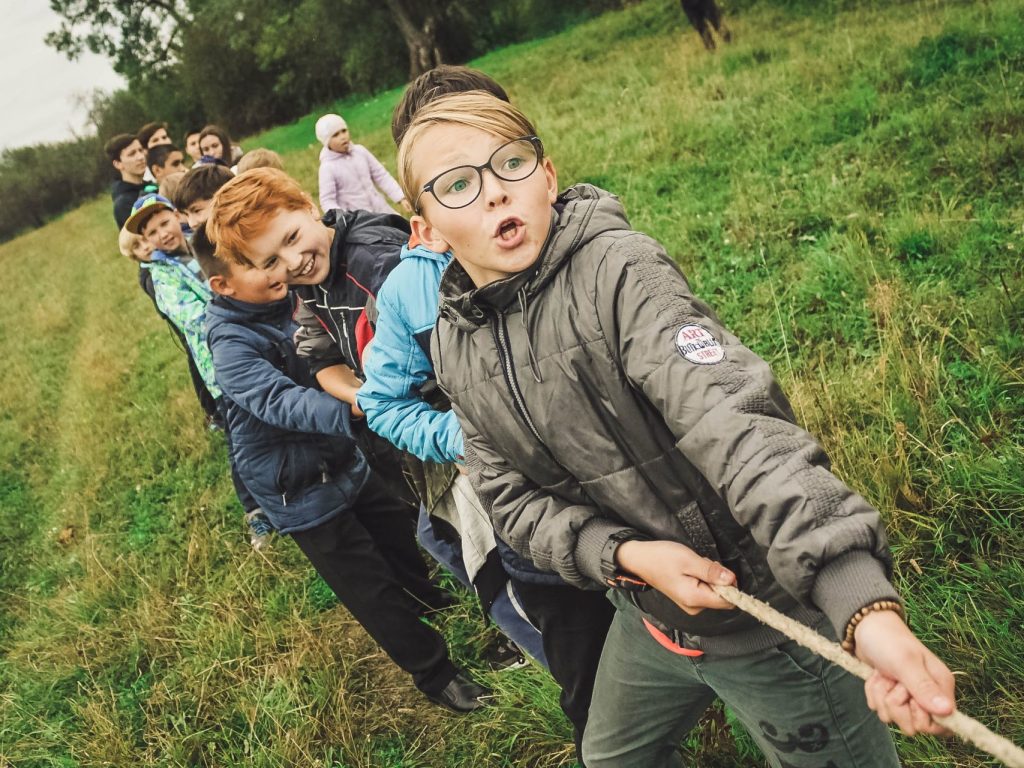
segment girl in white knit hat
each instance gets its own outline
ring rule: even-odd
[[[384,194],[411,214],[411,208],[399,185],[372,153],[361,145],[353,144],[347,124],[341,116],[333,113],[319,117],[315,127],[316,136],[323,145],[320,155],[319,188],[319,201],[323,212],[338,208],[347,210],[358,209],[381,213],[393,213]]]

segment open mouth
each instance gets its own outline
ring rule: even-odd
[[[525,227],[523,222],[519,218],[511,217],[501,221],[495,232],[495,236],[503,246],[511,246],[516,244],[521,240],[525,233]]]

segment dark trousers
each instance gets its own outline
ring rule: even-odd
[[[260,506],[246,487],[237,470],[230,429],[228,425],[226,400],[222,397],[215,400],[215,409],[224,427],[224,434],[227,445],[230,470],[232,480],[235,491],[245,513],[249,513]]]
[[[561,708],[573,725],[577,756],[582,760],[581,742],[586,726],[598,665],[608,630],[616,610],[607,598],[605,591],[586,591],[567,585],[538,585],[511,578],[512,583],[531,622],[540,630],[545,654],[551,674],[561,688],[560,701]]]
[[[731,34],[722,22],[720,10],[714,0],[681,0],[681,6],[691,24],[701,37],[703,43],[708,50],[713,50],[716,46],[708,24],[721,34],[727,43],[731,40]]]
[[[392,496],[402,503],[415,527],[419,514],[420,501],[405,473],[405,454],[391,443],[368,428],[364,419],[352,420],[352,431],[357,444],[374,473]]]
[[[414,526],[403,503],[390,494],[379,479],[371,474],[353,508],[312,529],[290,535],[340,601],[397,665],[412,676],[417,687],[426,694],[438,694],[454,677],[457,670],[449,658],[444,638],[419,618],[425,607],[435,604],[440,595],[428,578],[427,569],[415,543]]]
[[[140,288],[145,292],[152,302],[158,314],[167,321],[168,325],[178,341],[181,348],[185,351],[188,362],[189,375],[198,400],[208,419],[222,423],[217,401],[206,387],[183,334],[178,329],[163,313],[157,304],[151,273],[140,267],[138,278]]]

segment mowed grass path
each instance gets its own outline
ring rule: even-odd
[[[536,121],[564,184],[587,180],[620,194],[635,227],[661,239],[726,323],[776,367],[803,424],[826,444],[838,473],[883,511],[896,555],[897,576],[916,630],[957,671],[963,709],[1024,744],[1024,356],[1022,278],[1024,243],[1024,25],[1021,2],[908,2],[809,16],[758,8],[730,19],[738,42],[714,56],[705,55],[671,0],[649,0],[545,40],[501,50],[478,61]],[[228,478],[223,440],[204,430],[179,349],[135,283],[135,269],[117,254],[109,201],[103,198],[0,248],[7,289],[0,316],[0,766],[571,766],[570,732],[557,707],[557,691],[540,670],[482,673],[475,658],[486,638],[468,600],[442,624],[459,656],[498,690],[498,705],[469,717],[450,716],[429,705],[369,641],[287,541],[278,539],[265,557],[250,552]],[[714,718],[686,742],[693,766],[763,766],[747,737],[730,735],[727,715]],[[288,169],[314,191],[317,149],[311,146],[313,116],[244,143],[282,150]],[[340,104],[356,138],[394,168],[387,123],[397,90],[366,102]],[[968,747],[924,739],[899,742],[905,766],[991,766]]]

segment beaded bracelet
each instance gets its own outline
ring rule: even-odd
[[[843,649],[853,655],[855,646],[854,635],[856,628],[863,619],[869,614],[876,611],[889,610],[897,611],[901,618],[905,618],[903,607],[899,602],[891,600],[879,600],[862,608],[852,617],[847,625],[844,638],[841,644]]]

